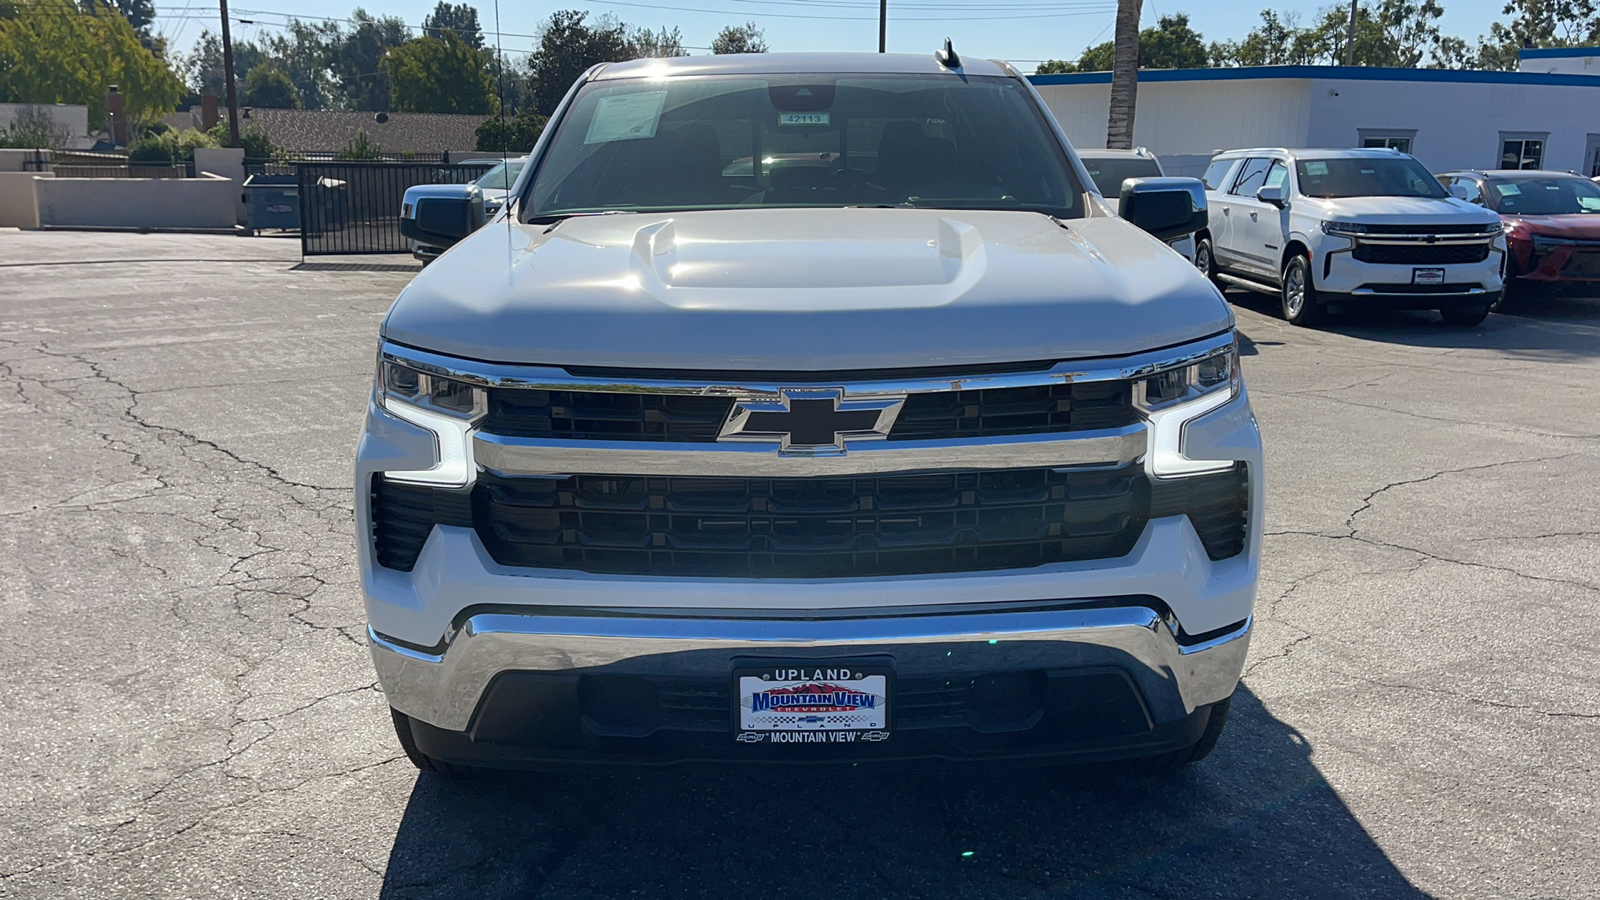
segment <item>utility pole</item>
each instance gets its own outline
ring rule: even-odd
[[[1351,0],[1347,34],[1347,40],[1344,57],[1344,65],[1348,67],[1354,65],[1354,48],[1356,36],[1356,27],[1358,6],[1359,0]]]
[[[879,31],[879,35],[878,52],[881,54],[886,52],[886,33],[887,11],[887,0],[880,0]]]
[[[238,119],[238,108],[235,81],[235,73],[231,43],[230,28],[227,0],[219,0],[221,16],[221,34],[225,81],[225,93],[228,110],[229,130],[230,138],[228,147],[236,148],[240,146]]]

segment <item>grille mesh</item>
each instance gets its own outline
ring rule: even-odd
[[[1461,245],[1423,244],[1412,246],[1358,243],[1351,253],[1355,260],[1367,263],[1390,264],[1447,264],[1480,262],[1488,258],[1489,247],[1487,243]]]
[[[857,477],[766,479],[585,475],[547,479],[482,477],[474,500],[478,531],[492,557],[502,564],[608,573],[798,578],[884,575],[1029,567],[1052,562],[1118,557],[1127,553],[1143,529],[1149,489],[1141,470],[1132,466],[1112,471],[1070,472],[1042,469]]]

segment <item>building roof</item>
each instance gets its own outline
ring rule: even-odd
[[[664,75],[747,74],[795,74],[818,73],[843,74],[936,74],[952,72],[938,63],[930,46],[928,54],[822,53],[784,53],[730,54],[639,60],[606,66],[593,76],[596,80]],[[1003,62],[962,56],[960,71],[969,76],[1002,76],[1012,74]]]
[[[1563,58],[1600,56],[1600,46],[1587,46],[1585,47],[1550,48],[1528,48],[1519,50],[1518,54],[1520,59]]]
[[[488,116],[426,113],[376,113],[368,111],[279,109],[249,107],[241,109],[240,127],[256,126],[262,128],[275,145],[291,151],[304,153],[333,152],[344,148],[355,136],[358,129],[364,129],[369,139],[379,145],[384,154],[422,153],[437,154],[445,151],[470,149],[476,145],[476,129]],[[225,108],[221,113],[222,122],[228,120]]]
[[[1276,66],[1203,68],[1199,69],[1141,69],[1138,76],[1140,83],[1192,81],[1217,81],[1263,79],[1315,79],[1533,85],[1550,85],[1600,87],[1600,77],[1591,75],[1473,70],[1418,69],[1351,66],[1282,65]],[[1037,86],[1110,83],[1111,72],[1028,75],[1030,82]]]

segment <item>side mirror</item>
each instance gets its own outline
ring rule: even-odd
[[[1206,227],[1208,223],[1207,202],[1204,185],[1199,179],[1179,177],[1129,178],[1123,182],[1119,200],[1120,216],[1162,241],[1169,241],[1194,233]]]
[[[1449,186],[1449,192],[1452,197],[1462,200],[1468,200],[1470,195],[1467,186],[1457,181]]]
[[[1286,192],[1280,184],[1274,186],[1263,186],[1256,192],[1256,198],[1261,201],[1275,206],[1281,209],[1286,203]]]
[[[410,188],[405,192],[401,208],[400,231],[406,237],[431,246],[449,247],[458,242],[481,226],[485,219],[484,204],[481,191],[476,185],[421,185]]]

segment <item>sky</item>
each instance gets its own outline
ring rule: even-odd
[[[612,14],[626,22],[646,27],[677,26],[692,52],[704,52],[722,26],[754,20],[773,51],[876,51],[878,0],[631,0],[619,2],[501,0],[499,12],[503,47],[509,53],[523,54],[531,48],[540,23],[556,10],[575,9]],[[889,52],[932,53],[948,35],[960,53],[1011,60],[1026,72],[1044,58],[1075,59],[1085,47],[1110,38],[1116,0],[889,0],[887,43]],[[248,39],[289,17],[345,17],[359,4],[372,14],[396,15],[418,26],[436,0],[344,0],[348,7],[333,0],[230,0],[232,17],[253,20],[253,25],[234,24],[234,37]],[[1263,0],[1143,0],[1143,25],[1153,25],[1160,16],[1183,11],[1207,41],[1242,38],[1258,21]],[[157,0],[157,25],[178,52],[187,52],[204,27],[216,31],[217,0]],[[1473,41],[1500,17],[1504,0],[1444,0],[1443,31]],[[1303,23],[1313,20],[1331,1],[1281,0],[1267,4],[1275,10],[1298,12]],[[494,0],[466,0],[477,7],[485,33],[496,31]]]

